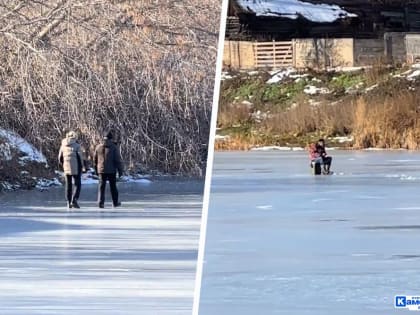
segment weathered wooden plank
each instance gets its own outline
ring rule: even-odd
[[[258,42],[254,43],[255,46],[260,47],[271,47],[275,46],[279,47],[286,46],[291,46],[293,42],[291,41],[289,42],[276,42],[273,44],[274,43]]]

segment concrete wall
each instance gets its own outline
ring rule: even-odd
[[[354,39],[354,62],[355,66],[364,66],[371,65],[379,61],[384,59],[385,45],[383,39]]]
[[[386,33],[384,37],[385,49],[385,60],[388,62],[398,63],[402,63],[406,62],[406,58],[407,54],[405,41],[406,37],[406,33]]]
[[[224,46],[223,63],[224,67],[229,67],[235,69],[251,69],[255,68],[255,60],[253,42],[241,41],[225,41]]]
[[[384,38],[374,39],[354,39],[350,38],[338,39],[294,39],[292,46],[293,48],[291,53],[294,57],[290,59],[295,68],[319,68],[345,66],[365,66],[372,65],[379,62],[394,62],[399,63],[420,61],[420,34],[391,33],[387,33]],[[276,45],[269,43],[268,44],[243,41],[225,41],[225,46],[223,58],[224,67],[230,67],[234,69],[254,69],[259,66],[256,64],[257,56],[261,57],[274,55],[278,56],[283,48],[277,46],[282,44],[280,42]],[[269,51],[269,45],[276,46],[278,51]],[[263,52],[257,53],[259,48]]]
[[[407,34],[405,43],[406,43],[407,60],[405,60],[409,63],[413,63],[420,62],[420,34]]]
[[[308,67],[313,68],[320,68],[342,66],[354,66],[353,45],[353,39],[349,38],[345,38],[343,39],[298,39],[294,41],[295,68],[304,68]]]

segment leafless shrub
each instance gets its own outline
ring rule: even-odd
[[[119,136],[122,152],[130,167],[136,167],[139,162],[144,168],[193,175],[201,175],[205,166],[208,138],[215,65],[217,33],[220,1],[212,0],[158,1],[154,0],[134,1],[88,0],[81,1],[59,0],[36,1],[32,0],[0,0],[0,126],[14,130],[37,146],[52,161],[55,156],[65,129],[76,128],[80,131],[85,146],[92,148],[98,142],[104,130],[114,129]]]

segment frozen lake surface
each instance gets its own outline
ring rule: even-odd
[[[316,177],[311,176],[306,152],[264,152],[216,153],[212,184],[201,296],[200,315],[262,314],[303,315],[374,315],[410,312],[406,310],[396,311],[393,306],[395,295],[420,295],[420,153],[400,152],[357,152],[329,151],[334,158],[332,168],[337,175]]]
[[[49,191],[15,192],[0,195],[0,315],[65,314],[114,315],[163,314],[191,314],[193,300],[201,214],[203,185],[201,181],[180,181],[166,180],[154,182],[148,185],[134,184],[119,184],[122,208],[112,209],[108,194],[106,209],[97,209],[96,204],[96,185],[83,185],[80,203],[82,209],[66,210],[64,199],[64,188],[53,189]]]

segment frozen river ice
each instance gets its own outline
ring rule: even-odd
[[[194,291],[195,274],[201,214],[203,185],[202,181],[181,181],[166,180],[154,182],[148,185],[134,184],[120,184],[120,195],[124,206],[116,209],[110,207],[110,195],[106,209],[97,209],[96,204],[96,185],[84,185],[80,202],[82,209],[68,212],[63,201],[64,189],[59,188],[44,192],[17,192],[0,195],[0,315],[65,314],[92,315],[191,314]]]
[[[316,177],[311,176],[306,152],[270,152],[216,153],[212,183],[204,267],[201,294],[200,315],[262,314],[303,315],[377,315],[409,312],[394,309],[394,296],[399,294],[420,295],[420,153],[399,151],[395,152],[358,152],[330,151],[334,158],[332,168],[337,175]]]

